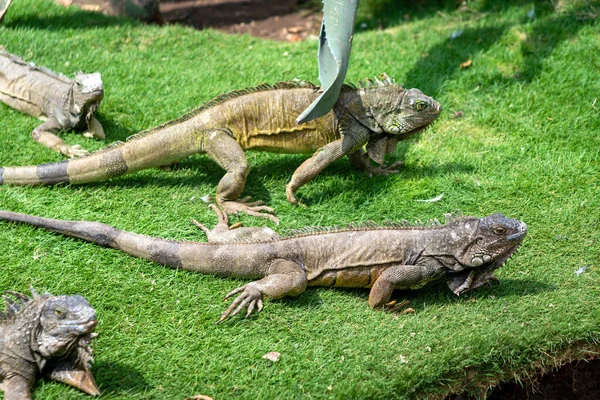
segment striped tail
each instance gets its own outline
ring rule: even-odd
[[[0,185],[6,184],[11,185],[53,185],[59,183],[85,183],[101,181],[130,172],[122,150],[127,145],[120,142],[117,146],[111,146],[87,156],[76,159],[32,166],[12,167],[0,167]]]
[[[11,167],[0,167],[0,185],[6,184],[15,185],[53,185],[59,183],[66,183],[79,184],[102,181],[115,177],[145,169],[167,165],[185,158],[201,150],[201,134],[196,135],[193,129],[189,129],[181,124],[168,124],[145,131],[132,137],[126,143],[118,142],[91,154],[80,158],[58,162],[33,166]]]

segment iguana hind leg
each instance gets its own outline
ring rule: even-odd
[[[60,123],[54,118],[50,118],[32,131],[32,136],[34,140],[47,147],[57,152],[59,152],[71,158],[82,156],[89,154],[85,149],[83,149],[78,145],[70,146],[55,134],[62,130]]]
[[[195,220],[192,220],[192,223],[204,231],[207,236],[209,242],[216,243],[223,243],[241,241],[265,241],[274,239],[279,237],[279,235],[268,227],[257,228],[259,227],[241,227],[241,223],[237,223],[231,226],[228,225],[228,220],[227,213],[220,209],[214,204],[210,204],[210,206],[217,215],[218,219],[217,225],[211,230],[206,227]]]
[[[216,129],[206,133],[206,137],[203,146],[203,150],[220,166],[227,171],[219,183],[217,189],[217,202],[228,214],[236,214],[240,212],[257,217],[268,218],[274,222],[279,224],[279,220],[273,215],[274,211],[271,207],[264,206],[259,202],[250,202],[245,199],[238,199],[244,189],[247,176],[249,172],[249,166],[241,146],[237,143],[229,130],[221,129]]]
[[[251,282],[227,294],[226,299],[236,294],[241,293],[221,316],[218,323],[222,322],[230,316],[235,316],[242,310],[247,307],[246,319],[256,308],[259,313],[263,307],[263,295],[273,299],[277,299],[286,296],[297,296],[304,292],[307,286],[308,280],[305,271],[296,263],[288,260],[278,259],[273,262],[269,269],[266,277],[257,281]]]

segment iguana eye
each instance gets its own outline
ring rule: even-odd
[[[428,105],[426,102],[422,101],[416,101],[414,105],[416,111],[421,111],[425,110],[428,106]]]
[[[66,312],[63,310],[58,308],[53,310],[54,313],[57,317],[62,318],[66,315]]]
[[[497,227],[495,228],[494,229],[494,233],[498,235],[501,235],[505,233],[506,232],[505,228],[501,227]]]

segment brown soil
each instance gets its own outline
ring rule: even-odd
[[[247,33],[251,35],[275,40],[290,41],[299,41],[311,36],[316,38],[319,32],[322,14],[313,9],[304,9],[300,7],[297,0],[163,0],[160,4],[160,9],[163,19],[168,23],[178,23],[192,26],[198,29],[210,27],[237,34]]]
[[[593,360],[588,362],[584,361],[580,361],[567,364],[558,369],[543,376],[528,384],[523,387],[516,383],[510,383],[502,384],[495,388],[488,398],[491,400],[514,399],[549,400],[561,400],[565,399],[574,400],[594,400],[600,398],[600,360]]]

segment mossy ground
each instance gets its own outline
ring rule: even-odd
[[[24,226],[2,224],[0,231],[0,289],[25,291],[29,285],[53,293],[82,293],[97,309],[100,319],[94,370],[105,399],[178,399],[201,393],[217,398],[380,398],[439,397],[464,390],[478,393],[489,384],[530,374],[534,369],[567,359],[596,357],[600,348],[600,249],[598,224],[600,220],[600,35],[597,18],[600,7],[593,1],[545,2],[519,1],[471,1],[467,10],[445,6],[389,12],[383,30],[366,14],[367,28],[356,30],[348,81],[386,72],[408,87],[417,87],[440,101],[446,109],[439,121],[416,139],[402,145],[388,161],[405,158],[406,168],[397,176],[371,178],[350,168],[342,159],[298,192],[308,208],[295,208],[286,202],[284,185],[305,156],[248,153],[252,169],[245,192],[275,208],[283,223],[277,229],[371,220],[443,218],[443,213],[460,209],[466,214],[483,215],[497,212],[526,221],[530,232],[518,254],[497,273],[502,283],[457,298],[441,285],[397,295],[410,300],[416,314],[399,316],[371,311],[367,305],[368,291],[309,288],[300,298],[267,303],[260,316],[214,325],[225,305],[221,297],[244,281],[175,271],[114,251]],[[316,42],[288,44],[177,26],[157,27],[56,6],[52,1],[15,0],[0,29],[0,43],[10,52],[69,75],[81,70],[102,72],[107,93],[99,114],[110,143],[178,116],[221,93],[268,82],[298,78],[316,81]],[[93,185],[38,188],[0,187],[0,208],[56,218],[101,221],[120,228],[173,239],[204,240],[200,232],[188,222],[192,217],[209,224],[217,221],[200,197],[213,193],[223,172],[207,157],[200,154],[166,170],[151,170]],[[34,143],[28,134],[39,122],[0,104],[0,165],[28,165],[61,160],[60,156]],[[40,382],[33,393],[37,399],[86,398],[78,391],[53,382]],[[93,151],[107,144],[66,132],[63,138]],[[282,353],[276,364],[260,358],[270,350]],[[432,203],[415,202],[444,193],[442,201]],[[243,216],[245,225],[259,225],[265,221]],[[451,33],[461,30],[462,36],[450,40]],[[588,272],[574,274],[583,265]],[[470,68],[459,66],[472,59]]]

